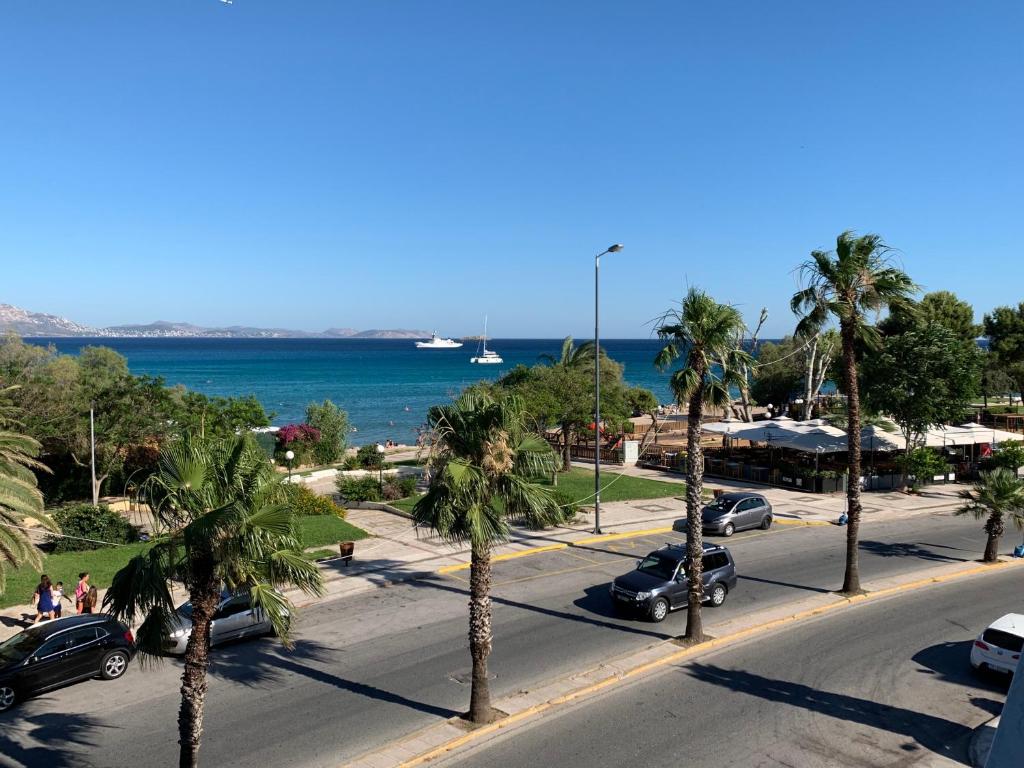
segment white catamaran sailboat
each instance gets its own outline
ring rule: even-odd
[[[485,316],[484,330],[477,356],[471,358],[470,362],[476,364],[499,364],[503,363],[503,359],[495,352],[486,348],[487,336],[487,319]]]
[[[430,341],[417,341],[415,344],[416,348],[425,349],[454,349],[463,346],[462,342],[459,342],[452,339],[439,338],[436,332],[432,332]]]

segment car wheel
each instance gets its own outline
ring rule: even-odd
[[[650,617],[653,622],[661,622],[666,618],[669,612],[669,606],[668,601],[664,598],[656,598],[652,604],[650,610]]]
[[[109,652],[102,660],[100,673],[102,678],[106,680],[113,680],[121,677],[127,669],[129,658],[127,654],[123,651],[118,651]]]
[[[709,602],[714,607],[720,607],[725,601],[727,593],[725,586],[720,583],[712,585],[709,596]]]
[[[17,700],[17,692],[12,686],[4,684],[5,685],[0,685],[0,712],[5,711],[13,707]]]
[[[767,515],[762,519],[760,528],[763,530],[769,530],[772,524],[772,519],[770,515]]]
[[[723,530],[723,535],[726,537],[730,537],[734,534],[735,530],[735,526],[731,522],[726,524]]]

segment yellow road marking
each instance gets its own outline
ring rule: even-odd
[[[597,692],[616,684],[720,646],[729,645],[754,635],[769,631],[785,624],[809,619],[840,608],[902,592],[912,591],[929,585],[957,580],[969,576],[1020,565],[1024,560],[1010,560],[919,580],[865,594],[838,600],[834,602],[709,640],[699,645],[679,650],[664,657],[609,676],[583,688],[530,707],[494,723],[475,730],[400,764],[399,768],[413,768],[442,756],[478,739],[514,725],[535,715]]]

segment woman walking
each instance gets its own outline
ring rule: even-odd
[[[54,610],[52,590],[52,585],[48,576],[44,574],[40,577],[40,582],[33,595],[33,603],[36,608],[36,615],[31,624],[35,624],[45,615],[46,619],[52,619],[54,615]]]
[[[95,586],[89,588],[83,600],[81,613],[86,614],[93,614],[98,602],[98,590]]]

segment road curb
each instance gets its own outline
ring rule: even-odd
[[[952,582],[984,573],[998,572],[1024,564],[1024,558],[963,568],[878,589],[854,597],[829,593],[830,602],[800,610],[713,638],[699,645],[680,649],[671,639],[625,655],[595,668],[567,675],[549,682],[545,688],[569,688],[549,698],[539,690],[534,694],[525,691],[494,703],[497,708],[511,713],[504,719],[452,737],[456,717],[431,726],[344,764],[345,768],[382,768],[386,766],[413,768],[449,754],[471,743],[502,730],[516,726],[543,712],[597,693],[617,684],[631,680],[660,668],[711,652],[788,625],[812,619],[842,608],[848,608],[934,585]],[[516,697],[523,699],[524,707],[515,712]],[[536,701],[538,693],[542,700]]]
[[[968,746],[968,757],[973,768],[983,768],[989,756],[999,722],[1001,716],[997,716],[977,727],[973,732]]]

